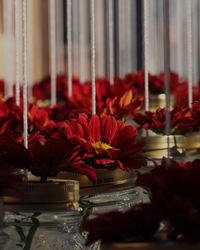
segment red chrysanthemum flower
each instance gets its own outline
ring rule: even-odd
[[[146,165],[146,161],[142,154],[143,142],[136,142],[137,131],[136,127],[127,124],[127,123],[116,120],[113,116],[105,116],[101,117],[97,115],[92,116],[90,120],[84,115],[80,115],[77,120],[73,120],[66,123],[66,132],[68,137],[75,143],[81,144],[85,145],[87,152],[88,157],[84,158],[86,162],[90,162],[92,166],[102,168],[111,166],[115,167],[119,166],[122,170],[126,170],[129,168],[137,168]]]
[[[151,130],[156,133],[159,134],[165,134],[166,114],[166,109],[164,108],[159,108],[154,112],[148,111],[143,114],[139,113],[135,114],[134,119],[136,123],[137,123],[143,128],[147,130]],[[174,109],[170,111],[171,125],[171,134],[184,134],[190,131],[191,130],[192,122],[192,117],[191,110],[187,108],[184,109],[176,107]]]
[[[20,138],[22,134],[23,126],[23,117],[22,108],[17,106],[16,107],[15,101],[12,97],[5,102],[0,103],[0,135],[7,133],[10,133],[17,138]]]
[[[99,108],[98,113],[102,114],[103,115],[111,115],[115,117],[117,119],[121,119],[119,120],[129,117],[133,117],[136,111],[140,110],[143,104],[143,98],[141,97],[133,97],[133,91],[131,90],[127,91],[120,97],[115,96],[114,98],[108,98],[101,108]]]
[[[1,149],[0,157],[1,161],[0,166],[2,165],[3,167],[7,166],[18,169],[25,169],[29,170],[32,174],[41,178],[41,181],[46,181],[48,177],[54,177],[61,171],[65,171],[76,172],[87,175],[94,183],[96,180],[96,174],[94,169],[90,166],[83,162],[82,158],[82,154],[84,153],[82,145],[75,145],[68,141],[59,134],[58,133],[53,135],[50,139],[45,139],[42,135],[38,134],[32,134],[29,139],[29,149],[26,149],[23,144],[19,143],[12,137],[8,135],[5,135],[0,138],[0,151]]]
[[[176,106],[185,108],[188,107],[188,84],[186,83],[180,83],[180,84],[176,86],[177,87],[172,90],[172,94],[175,98],[175,104]],[[200,97],[200,88],[198,87],[193,87],[192,92],[193,97],[193,101],[197,101]]]
[[[55,122],[49,118],[49,114],[48,110],[43,108],[39,108],[34,104],[30,104],[29,107],[28,117],[29,119],[28,124],[30,133],[39,132],[44,134],[45,135],[49,135],[53,133],[55,125]]]

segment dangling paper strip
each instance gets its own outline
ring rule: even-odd
[[[198,62],[199,56],[198,52],[199,48],[199,41],[198,39],[199,33],[195,31],[199,30],[198,29],[198,14],[199,16],[198,8],[198,4],[199,0],[193,0],[192,3],[192,18],[193,16],[192,25],[192,52],[193,56],[192,56],[193,74],[193,86],[198,87],[199,75],[199,64]]]
[[[108,11],[109,29],[109,76],[110,84],[114,84],[114,18],[113,13],[114,9],[113,0],[108,0]]]
[[[164,62],[165,82],[165,87],[166,103],[166,107],[165,132],[167,136],[168,140],[168,159],[170,156],[170,144],[169,139],[171,128],[170,106],[170,39],[169,20],[169,2],[168,0],[164,0],[163,3],[164,28],[163,32],[164,36]]]
[[[106,41],[106,35],[102,35],[97,37],[99,38],[97,40],[96,38],[95,44],[96,62],[96,77],[101,77],[106,75],[106,59],[105,55]],[[95,14],[95,33],[98,34],[105,34],[106,30],[104,29],[106,28],[105,25],[106,14],[105,9],[105,1],[96,1],[95,5],[97,6],[95,7],[98,11]]]
[[[176,15],[177,13],[176,20],[177,24],[176,26],[177,44],[177,51],[176,55],[177,59],[177,72],[179,75],[179,77],[183,77],[183,16],[184,14],[182,10],[183,1],[181,0],[177,0],[175,1],[176,7]]]
[[[118,3],[118,9],[117,16],[119,21],[118,26],[118,33],[119,45],[118,63],[118,68],[119,72],[118,72],[120,77],[124,77],[124,74],[127,74],[126,69],[127,63],[126,65],[125,51],[126,50],[125,29],[126,24],[125,23],[125,5],[124,0],[119,0]]]
[[[27,88],[27,62],[28,64],[27,55],[27,0],[23,0],[22,3],[22,25],[23,47],[22,51],[23,57],[22,61],[23,75],[23,119],[24,137],[24,145],[27,149],[28,147],[28,107]]]
[[[72,4],[71,0],[67,0],[67,47],[68,69],[68,97],[71,97],[72,95],[72,21],[71,23],[72,17]]]
[[[13,94],[13,80],[14,68],[13,59],[14,44],[12,27],[13,21],[12,16],[13,18],[13,12],[12,14],[13,6],[13,1],[11,0],[4,0],[3,3],[3,25],[5,42],[4,57],[4,61],[5,69],[4,67],[5,77],[5,98],[11,97]]]
[[[148,16],[149,8],[149,0],[145,0],[143,1],[144,13],[144,66],[145,84],[145,110],[148,111],[149,109],[149,80],[148,76],[149,64],[149,20]]]
[[[192,92],[193,74],[192,69],[193,71],[192,58],[192,1],[190,0],[191,1],[187,1],[187,52],[188,70],[188,105],[191,109],[193,100]]]
[[[64,34],[63,9],[63,0],[58,0],[56,1],[57,7],[57,13],[56,18],[57,18],[56,22],[57,34],[57,68],[57,72],[59,75],[63,75],[65,71],[64,68]]]
[[[86,59],[88,55],[88,45],[87,47],[88,41],[87,41],[89,30],[90,28],[88,27],[87,20],[89,9],[88,1],[86,0],[83,0],[79,1],[79,44],[79,68],[80,82],[83,83],[86,81],[89,75],[88,73],[88,69],[91,67]]]
[[[15,60],[16,76],[15,83],[16,81],[15,89],[16,101],[16,105],[20,105],[20,69],[20,60],[21,42],[21,38],[20,40],[21,35],[20,20],[21,20],[20,1],[21,0],[15,0]]]
[[[28,92],[28,99],[31,100],[32,100],[33,96],[32,90],[34,82],[34,54],[33,31],[33,24],[34,26],[33,17],[33,1],[29,0],[27,3],[27,24],[28,48],[28,81],[29,85]]]
[[[90,0],[90,9],[91,21],[90,19],[91,25],[91,63],[92,81],[92,113],[93,115],[96,114],[96,82],[95,84],[96,76],[96,64],[95,59],[96,61],[95,54],[95,0]]]
[[[57,100],[57,96],[56,94],[57,90],[56,81],[56,7],[55,0],[49,0],[49,31],[50,53],[49,51],[50,57],[50,66],[51,84],[51,104],[52,106],[56,104]]]

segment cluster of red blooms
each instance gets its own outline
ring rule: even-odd
[[[110,115],[89,115],[82,113],[70,119],[68,114],[64,115],[58,106],[51,108],[40,108],[33,104],[29,104],[28,115],[29,149],[27,150],[23,145],[23,120],[22,107],[16,106],[14,99],[10,99],[0,104],[0,146],[2,150],[1,158],[2,156],[2,165],[7,161],[8,165],[17,168],[28,168],[34,175],[39,176],[44,181],[49,177],[56,176],[59,171],[69,171],[78,172],[87,175],[94,183],[96,180],[96,169],[103,168],[112,169],[118,167],[125,171],[131,168],[136,168],[146,165],[146,161],[142,154],[143,143],[136,141],[137,131],[136,127],[128,124],[127,122],[118,120]]]
[[[150,112],[141,113],[144,100],[142,96],[144,91],[144,72],[141,71],[135,74],[127,74],[123,79],[119,78],[114,79],[116,84],[112,85],[105,79],[100,79],[96,81],[97,96],[97,116],[91,116],[91,83],[82,84],[76,79],[73,80],[73,95],[68,98],[67,91],[67,78],[64,76],[57,76],[57,92],[58,104],[53,107],[39,107],[39,101],[50,100],[50,78],[47,78],[33,86],[34,102],[28,105],[28,115],[29,151],[23,147],[23,118],[22,105],[16,106],[14,98],[0,102],[0,136],[4,138],[1,142],[2,146],[7,139],[6,153],[2,154],[14,159],[14,148],[9,150],[9,145],[15,148],[16,152],[20,151],[16,156],[21,156],[10,165],[26,166],[34,174],[40,176],[44,181],[49,176],[54,176],[60,171],[76,171],[88,175],[91,180],[95,182],[96,178],[96,169],[105,167],[109,169],[116,167],[126,170],[129,168],[137,168],[146,164],[146,162],[142,154],[143,143],[138,143],[136,139],[137,133],[136,127],[125,122],[128,117],[135,121],[141,127],[152,130],[157,133],[164,133],[165,123],[165,116],[166,110],[160,108],[154,112]],[[195,101],[191,110],[186,107],[175,107],[171,112],[172,134],[184,134],[191,131],[198,131],[200,128],[200,101]],[[164,89],[164,73],[157,76],[149,75],[150,94],[156,94],[163,93]],[[180,80],[176,74],[171,73],[171,85],[172,93],[178,96],[176,89],[185,88],[186,84]],[[3,97],[4,87],[3,82],[0,82],[0,87]],[[25,150],[27,153],[27,159],[23,159],[22,155],[26,155]],[[57,151],[54,146],[58,142]],[[56,159],[50,159],[53,154]]]
[[[181,135],[188,134],[188,133],[200,131],[200,99],[193,103],[192,108],[186,108],[174,107],[171,111],[170,109],[171,130],[171,134]],[[158,108],[155,112],[148,111],[144,113],[135,113],[134,118],[133,118],[138,125],[143,128],[147,130],[150,130],[158,134],[165,134],[166,114],[166,109],[164,108]]]
[[[96,79],[97,95],[97,101],[101,107],[101,102],[106,102],[106,98],[107,99],[115,97],[119,97],[127,91],[131,89],[135,97],[144,97],[144,71],[140,71],[132,74],[128,74],[123,78],[116,77],[112,86],[107,79]],[[179,78],[178,74],[171,72],[170,76],[171,90],[172,95],[175,97],[175,105],[179,107],[188,107],[188,86],[187,82]],[[78,79],[73,79],[73,93],[75,93],[70,100],[79,108],[87,108],[91,106],[91,83],[87,82],[82,85]],[[164,87],[165,77],[164,73],[160,73],[162,74],[156,75],[149,74],[149,88],[150,94],[155,96],[161,94],[165,92]],[[33,90],[33,94],[36,100],[45,100],[50,98],[50,78],[47,78],[42,81],[34,85]],[[66,101],[67,97],[67,80],[66,76],[57,76],[57,97],[59,101]],[[193,87],[193,99],[197,101],[200,97],[200,83],[197,87]]]
[[[144,71],[142,70],[135,73],[125,75],[123,78],[117,77],[114,79],[114,83],[115,84],[111,85],[108,80],[104,78],[96,80],[97,90],[97,100],[101,101],[105,101],[106,98],[111,98],[120,95],[128,90],[132,89],[134,96],[144,96]],[[171,88],[171,92],[175,97],[177,106],[188,106],[188,101],[187,96],[188,86],[187,82],[183,80],[175,73],[171,72],[170,77]],[[91,94],[91,82],[80,83],[79,79],[74,78],[73,81],[73,98],[76,102],[80,101],[79,105],[84,105],[90,104],[91,100],[90,98]],[[49,100],[51,95],[51,90],[50,77],[45,77],[41,82],[36,82],[33,86],[33,95],[36,100]],[[164,93],[164,85],[165,77],[164,72],[160,74],[156,75],[149,74],[149,90],[151,95],[156,95]],[[64,75],[58,75],[57,78],[57,98],[59,102],[63,102],[68,98],[67,89],[67,77]],[[5,92],[4,81],[0,79],[0,99],[4,98],[3,97]],[[200,94],[198,86],[193,88],[193,96],[194,100],[199,99]]]
[[[194,242],[199,241],[200,233],[199,229],[200,225],[200,203],[199,199],[200,191],[200,160],[196,160],[192,162],[182,163],[178,163],[172,160],[163,159],[160,165],[156,166],[151,172],[139,175],[137,181],[137,185],[144,187],[150,192],[151,204],[141,205],[133,208],[126,213],[116,212],[109,212],[111,213],[101,215],[94,219],[86,221],[84,226],[87,231],[90,232],[88,239],[88,244],[100,240],[103,242],[120,242],[130,240],[134,241],[143,240],[154,240],[159,237],[159,226],[161,222],[167,223],[168,229],[162,237],[169,240],[174,240]]]
[[[129,74],[122,78],[115,78],[115,84],[111,85],[105,78],[96,81],[97,97],[97,115],[91,115],[91,83],[81,84],[77,79],[73,79],[73,95],[68,98],[67,87],[67,80],[65,76],[57,76],[57,92],[58,104],[53,107],[40,107],[39,103],[50,99],[50,77],[34,85],[33,90],[34,102],[28,105],[28,150],[23,146],[23,105],[17,106],[14,98],[0,102],[0,193],[5,185],[15,169],[27,169],[35,175],[41,177],[41,181],[46,182],[48,177],[55,177],[60,171],[75,172],[88,176],[92,182],[96,182],[98,169],[107,169],[112,171],[115,167],[126,171],[139,168],[147,164],[143,151],[144,142],[138,141],[136,126],[129,124],[126,120],[131,119],[141,127],[155,132],[164,134],[166,109],[159,108],[154,112],[141,113],[144,101],[144,71],[133,74]],[[123,240],[125,235],[134,238],[152,238],[158,228],[160,221],[167,221],[172,226],[168,233],[169,238],[176,238],[181,235],[185,239],[195,238],[200,236],[196,228],[200,226],[200,215],[199,190],[200,174],[199,169],[200,159],[186,164],[163,160],[161,164],[148,173],[140,175],[137,180],[137,184],[149,189],[151,193],[152,201],[149,205],[143,205],[124,214],[118,212],[104,215],[86,223],[85,227],[90,233],[89,242],[100,239],[105,241],[118,240]],[[199,89],[194,89],[194,102],[192,108],[187,108],[187,99],[183,100],[180,96],[187,96],[182,93],[187,90],[187,84],[181,81],[176,74],[171,73],[171,90],[176,99],[176,106],[170,112],[172,134],[184,134],[200,130],[200,100]],[[149,75],[150,94],[156,95],[164,92],[164,73],[157,76]],[[0,81],[0,100],[4,95],[4,83]]]

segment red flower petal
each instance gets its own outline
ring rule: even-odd
[[[94,142],[98,142],[101,141],[102,137],[101,139],[101,122],[99,116],[95,115],[93,115],[89,123],[89,129],[91,138]]]
[[[102,141],[106,143],[111,144],[112,142],[113,137],[114,137],[117,130],[117,123],[115,118],[111,116],[106,116],[102,118],[102,133],[103,131]]]

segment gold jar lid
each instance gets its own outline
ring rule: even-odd
[[[169,145],[170,151],[170,155],[173,156],[179,156],[184,155],[185,151],[185,145],[186,141],[185,136],[181,135],[169,135],[171,136],[162,135],[156,136],[158,135],[154,136],[147,136],[142,138],[141,141],[142,139],[145,143],[144,150],[145,154],[147,157],[158,158],[167,157],[168,155],[168,143]]]
[[[16,188],[17,190],[14,195],[5,195],[4,198],[4,202],[6,203],[19,204],[63,204],[78,203],[79,199],[79,185],[78,181],[70,180],[49,180],[49,182],[45,183],[34,181],[20,182],[18,183]]]
[[[186,155],[191,156],[191,155],[200,154],[200,132],[195,132],[197,133],[193,133],[187,136],[186,137]]]
[[[96,183],[92,183],[89,178],[85,175],[79,174],[80,173],[66,172],[61,172],[58,176],[58,178],[63,179],[73,179],[79,181],[81,190],[80,191],[82,195],[94,193],[105,192],[112,190],[116,190],[128,185],[133,185],[136,179],[136,174],[134,170],[124,171],[118,168],[117,168],[113,170],[103,169],[97,169],[96,171],[97,177],[97,181]]]

